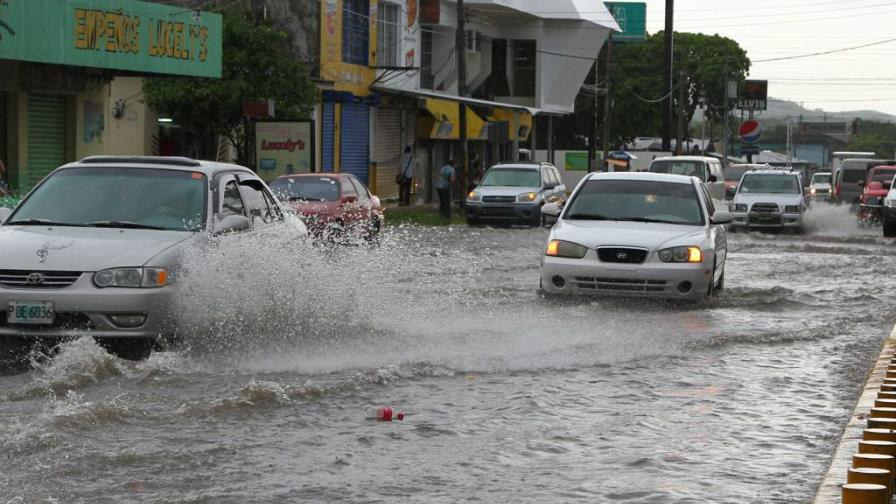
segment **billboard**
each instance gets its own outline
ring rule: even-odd
[[[738,108],[744,110],[767,110],[767,98],[768,80],[745,80],[738,98]]]
[[[259,177],[268,182],[279,176],[297,173],[310,173],[312,168],[312,154],[311,150],[312,140],[312,126],[310,122],[256,122],[256,167]]]
[[[605,6],[610,12],[616,22],[623,31],[612,35],[613,41],[644,41],[646,38],[646,3],[640,2],[604,2]]]

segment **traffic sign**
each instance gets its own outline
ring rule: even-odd
[[[611,36],[613,41],[644,41],[646,38],[646,3],[640,2],[605,2],[605,5],[621,29],[622,33],[615,33]]]
[[[739,129],[739,135],[742,141],[748,144],[756,143],[760,139],[762,130],[760,124],[758,121],[750,119],[742,123]]]
[[[764,80],[745,80],[743,87],[738,99],[738,108],[744,110],[767,110],[767,97],[768,81]]]

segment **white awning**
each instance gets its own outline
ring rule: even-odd
[[[370,89],[384,93],[405,95],[423,98],[432,98],[459,102],[474,105],[490,107],[497,107],[521,110],[525,110],[534,116],[540,113],[549,113],[542,109],[517,104],[491,101],[467,97],[463,97],[446,93],[422,90],[410,90],[391,87],[379,84],[373,84]]]

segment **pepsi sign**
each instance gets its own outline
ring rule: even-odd
[[[744,143],[751,144],[756,143],[760,139],[762,130],[759,122],[755,120],[747,120],[742,123],[739,129],[739,136]]]

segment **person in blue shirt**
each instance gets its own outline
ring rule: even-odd
[[[440,206],[440,214],[443,218],[451,220],[451,189],[454,184],[456,173],[455,169],[457,162],[455,159],[451,159],[447,164],[440,168],[436,184],[436,188],[439,196]]]

